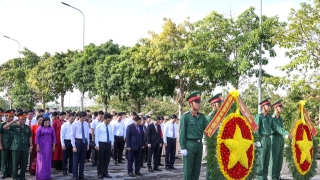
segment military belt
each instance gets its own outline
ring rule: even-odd
[[[187,138],[188,141],[201,142],[202,142],[202,139],[189,139]]]
[[[270,135],[263,134],[259,136],[263,137],[267,137],[270,138],[271,135]]]

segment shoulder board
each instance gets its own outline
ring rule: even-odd
[[[189,111],[185,112],[183,113],[186,114],[190,113],[190,111]]]

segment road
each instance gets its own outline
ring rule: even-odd
[[[175,170],[171,171],[165,170],[163,166],[159,167],[164,171],[159,172],[155,172],[151,173],[147,171],[147,168],[143,168],[139,171],[144,175],[141,177],[133,177],[135,178],[130,177],[126,174],[127,172],[126,168],[127,162],[128,161],[124,161],[124,163],[116,165],[113,164],[113,162],[110,162],[109,169],[109,174],[114,177],[110,179],[124,180],[135,179],[162,180],[166,179],[167,180],[179,180],[183,179],[182,165],[182,161],[181,159],[177,159],[175,165],[175,167],[179,170]],[[96,167],[91,167],[91,163],[86,163],[85,166],[85,171],[84,173],[87,178],[91,180],[95,180],[99,178],[97,178],[97,174]],[[67,176],[63,176],[61,171],[52,170],[52,180],[72,180],[72,174],[69,173]],[[282,172],[282,178],[285,180],[291,180],[293,179],[285,163],[284,164]],[[205,180],[205,175],[206,167],[201,167],[201,174],[199,179],[201,180]],[[28,172],[26,178],[29,180],[35,180],[35,176],[31,176]],[[320,180],[320,173],[318,173],[315,177],[312,178],[312,180]],[[317,160],[318,170],[318,172],[320,172],[320,160]],[[164,165],[164,158],[163,156],[161,161]],[[146,167],[146,162],[145,165]]]

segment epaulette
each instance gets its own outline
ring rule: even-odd
[[[190,111],[189,111],[185,112],[183,113],[186,114],[190,113]]]

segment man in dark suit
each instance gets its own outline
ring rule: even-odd
[[[146,153],[145,149],[147,148],[143,148],[141,151],[141,157],[140,166],[141,168],[145,168],[144,163],[144,158]],[[146,118],[144,117],[140,117],[143,119],[141,121],[141,125],[140,125],[143,129],[144,133],[146,134],[147,128],[146,128],[144,124],[145,124]],[[146,141],[146,135],[143,141],[146,145],[147,139]]]
[[[146,133],[147,138],[148,154],[148,158],[147,163],[149,172],[157,171],[161,171],[158,167],[158,161],[159,151],[162,144],[161,139],[161,128],[159,124],[160,120],[160,117],[156,116],[158,117],[155,117],[153,123],[148,125],[147,130],[147,135]],[[152,170],[151,163],[151,158],[153,154],[153,163],[154,167]]]
[[[142,126],[140,126],[141,122],[141,118],[138,116],[133,117],[134,123],[129,125],[127,128],[126,133],[126,142],[128,153],[128,165],[127,167],[129,176],[134,177],[136,175],[141,176],[140,169],[141,151],[144,147],[145,143],[144,142],[144,132]],[[133,162],[135,162],[135,175],[133,173]]]

